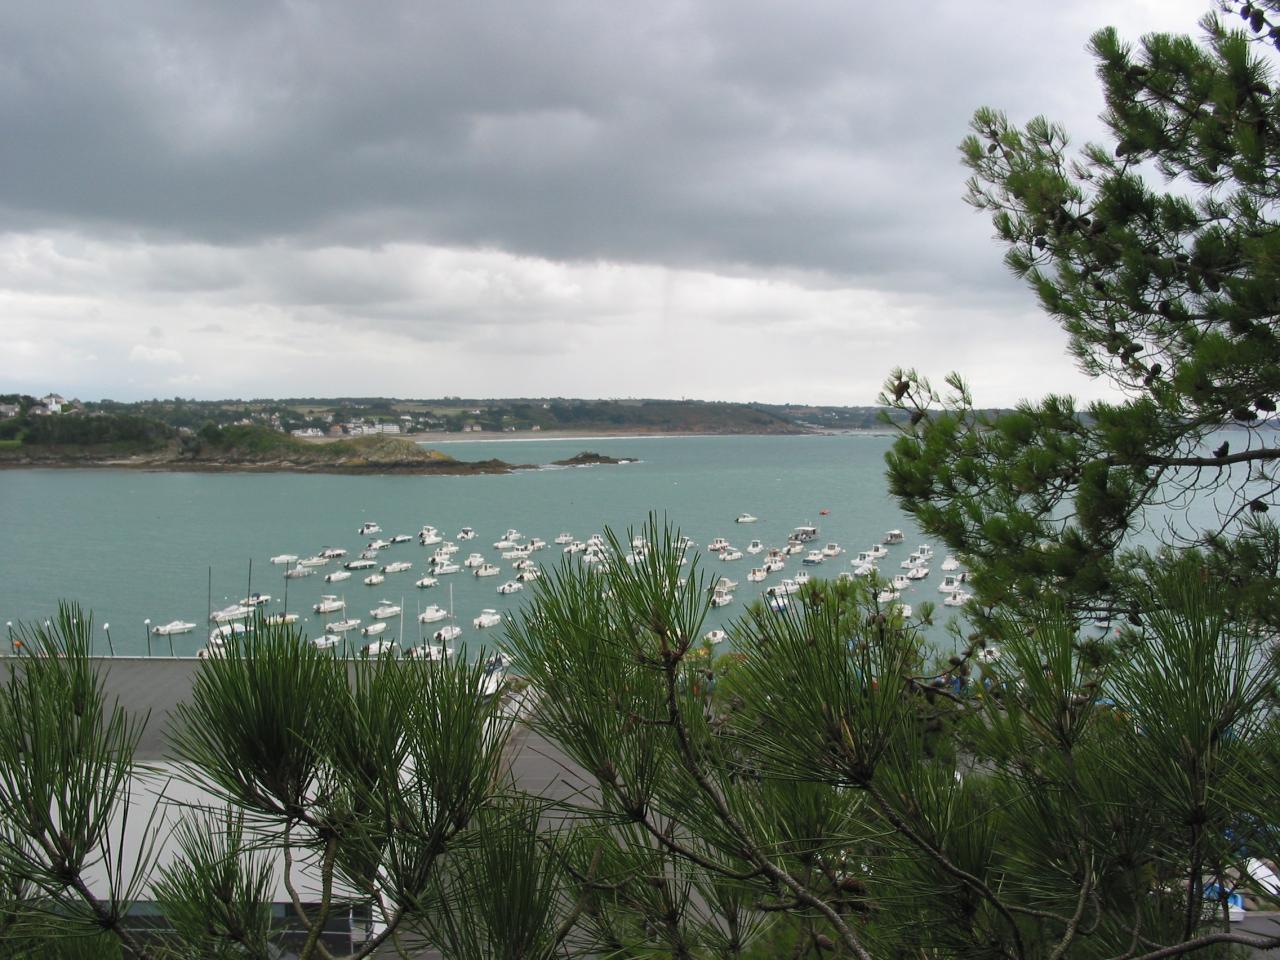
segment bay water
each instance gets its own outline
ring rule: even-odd
[[[886,492],[883,457],[893,438],[874,434],[841,435],[513,440],[429,444],[465,461],[497,457],[512,463],[547,464],[588,450],[638,463],[584,467],[547,467],[494,476],[354,476],[271,473],[178,473],[104,469],[0,470],[0,623],[44,620],[53,614],[60,599],[74,600],[93,613],[95,653],[109,653],[106,630],[117,655],[170,654],[170,637],[148,637],[146,626],[180,619],[197,623],[195,631],[171,638],[175,655],[192,656],[207,642],[207,615],[255,591],[272,594],[271,611],[293,611],[308,637],[322,633],[324,619],[310,611],[322,593],[336,593],[347,601],[347,616],[370,622],[368,612],[383,599],[404,605],[404,640],[417,642],[421,629],[414,614],[430,603],[453,607],[468,648],[496,644],[500,630],[475,630],[471,619],[485,607],[508,613],[526,602],[532,590],[504,597],[495,588],[516,573],[493,545],[509,527],[550,543],[532,558],[547,567],[561,562],[561,548],[551,541],[563,530],[582,540],[611,526],[621,534],[654,512],[701,545],[721,536],[743,551],[752,538],[781,547],[795,526],[810,523],[821,530],[811,549],[835,540],[849,553],[808,570],[817,578],[851,569],[849,559],[897,527],[905,531],[907,543],[890,550],[881,571],[891,577],[913,547],[926,541]],[[364,586],[362,570],[340,584],[325,584],[321,575],[341,567],[338,560],[307,578],[287,581],[268,558],[282,553],[310,556],[325,547],[346,547],[352,560],[370,539],[357,531],[366,520],[379,523],[381,539],[404,533],[415,539],[381,551],[378,564],[407,559],[415,566],[377,586]],[[458,563],[474,550],[502,568],[501,576],[477,579],[466,569],[428,589],[415,588],[434,547],[420,547],[415,534],[428,523],[459,546]],[[760,557],[724,562],[703,553],[703,570],[739,581],[735,603],[712,612],[705,629],[726,625],[767,586],[802,569],[798,554],[762,584],[748,583],[745,575]],[[931,576],[902,595],[905,603],[940,602],[942,544],[936,543]],[[476,529],[477,539],[457,542],[455,534],[465,525]],[[760,518],[753,524],[734,523],[743,512]],[[391,620],[385,637],[399,636],[399,622]]]

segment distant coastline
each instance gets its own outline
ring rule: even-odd
[[[249,445],[216,450],[205,449],[194,455],[174,445],[143,451],[121,449],[119,445],[25,445],[19,448],[0,449],[0,469],[118,469],[160,472],[210,473],[281,473],[355,475],[493,475],[557,465],[614,464],[634,461],[636,457],[615,457],[585,451],[572,458],[549,463],[513,462],[492,457],[481,460],[458,459],[434,448],[458,444],[493,443],[529,444],[542,442],[689,439],[739,436],[780,436],[770,432],[713,433],[702,431],[617,429],[553,430],[515,435],[511,432],[477,431],[455,434],[431,432],[372,438],[293,438],[278,434],[262,449]],[[881,429],[810,430],[793,436],[837,435],[886,436],[893,431]]]

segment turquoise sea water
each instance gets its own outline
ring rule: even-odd
[[[433,443],[461,460],[497,457],[511,462],[546,463],[587,450],[641,460],[627,465],[529,470],[505,476],[442,477],[147,473],[122,470],[0,470],[0,623],[46,619],[63,597],[94,611],[96,652],[107,654],[106,622],[117,654],[146,654],[145,618],[157,624],[179,619],[197,622],[196,631],[172,639],[175,653],[190,656],[206,643],[209,573],[214,610],[244,597],[249,587],[275,597],[267,610],[281,612],[286,582],[267,558],[280,552],[308,556],[327,546],[348,548],[352,559],[369,539],[356,531],[365,519],[379,522],[384,540],[403,532],[415,540],[382,550],[378,563],[410,559],[415,567],[371,588],[361,582],[366,570],[339,584],[324,584],[322,574],[339,567],[340,560],[288,585],[288,610],[301,614],[307,635],[320,634],[322,619],[310,611],[322,592],[344,595],[349,615],[369,622],[368,612],[382,598],[404,603],[406,642],[420,635],[414,612],[432,602],[448,607],[451,583],[456,616],[469,646],[496,642],[497,631],[475,631],[470,621],[484,607],[513,610],[531,593],[499,596],[495,588],[515,573],[492,545],[510,526],[551,543],[533,558],[546,565],[558,563],[562,552],[551,540],[563,529],[582,539],[611,527],[641,526],[650,511],[666,517],[701,546],[721,535],[743,550],[752,537],[780,547],[793,527],[810,522],[821,528],[815,548],[836,540],[850,552],[809,572],[834,577],[854,555],[897,526],[907,533],[907,545],[893,548],[881,569],[891,576],[913,546],[924,541],[886,493],[883,456],[892,438],[870,435],[784,437],[635,438]],[[436,526],[450,540],[463,525],[476,528],[477,539],[459,544],[458,562],[475,550],[502,567],[502,575],[478,580],[465,569],[425,591],[413,587],[434,547],[420,547],[415,536],[424,523]],[[703,561],[706,572],[739,580],[736,602],[711,615],[707,628],[729,621],[764,587],[802,569],[799,555],[761,585],[744,579],[755,558],[747,554],[738,562]],[[903,596],[906,603],[938,602],[942,545],[938,544],[931,577]],[[169,639],[152,638],[154,652],[169,654]],[[754,525],[733,522],[743,511],[760,517]],[[392,620],[386,636],[397,635],[399,622]]]

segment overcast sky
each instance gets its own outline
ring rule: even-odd
[[[1154,29],[1194,32],[1208,0],[869,3],[737,0],[377,2],[62,2],[0,4],[0,390],[111,398],[353,395],[659,397],[869,404],[892,366],[912,365],[937,378],[956,368],[972,381],[979,404],[1005,404],[1049,391],[1100,396],[1064,354],[1065,337],[1005,269],[988,220],[965,205],[958,147],[975,107],[998,106],[1019,122],[1041,113],[1066,124],[1077,144],[1100,135],[1101,95],[1085,45],[1094,29],[1113,23],[1130,39]]]

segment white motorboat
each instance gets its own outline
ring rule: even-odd
[[[967,591],[960,589],[955,589],[946,596],[943,601],[944,605],[950,607],[958,607],[963,606],[966,602],[972,598],[972,594]]]
[[[362,649],[362,654],[367,657],[373,657],[394,656],[398,648],[397,642],[393,639],[373,641]]]
[[[502,621],[502,616],[493,609],[484,609],[478,616],[473,619],[473,626],[478,629],[483,628],[487,628],[499,625]]]
[[[297,623],[299,619],[298,614],[286,612],[271,614],[264,619],[264,623],[268,625],[291,625]]]
[[[363,581],[365,585],[370,586],[382,584],[385,580],[385,576],[380,573],[374,573],[365,577]]]
[[[751,569],[746,578],[750,582],[761,582],[766,579],[767,575],[766,571],[762,568],[759,567]]]
[[[462,634],[462,629],[456,625],[450,624],[437,630],[433,635],[433,639],[438,643],[448,643],[459,638]]]
[[[429,525],[423,527],[418,536],[419,541],[421,545],[433,545],[443,542],[443,537],[435,527]]]
[[[934,553],[933,546],[926,544],[922,544],[914,551],[923,559],[932,559]]]
[[[394,544],[409,542],[414,538],[407,534],[398,534],[392,536],[389,543]]]
[[[941,570],[945,572],[952,572],[958,570],[960,566],[959,562],[954,555],[947,555],[941,565]]]
[[[313,570],[305,566],[297,565],[287,569],[284,574],[284,577],[290,579],[299,579],[313,575]]]
[[[807,571],[803,570],[797,572],[794,578],[796,584],[802,587],[811,581],[811,576]]]
[[[458,564],[451,561],[444,561],[433,565],[433,573],[438,576],[459,573],[461,568]]]
[[[346,605],[344,600],[335,595],[323,595],[320,600],[313,607],[313,612],[324,614],[336,612],[344,610]]]
[[[383,574],[393,574],[412,569],[413,563],[406,561],[396,561],[382,567]]]
[[[554,542],[558,545],[566,545],[573,542],[574,538],[572,534],[566,531],[563,531],[555,537]]]
[[[818,527],[810,525],[803,525],[795,527],[790,538],[803,543],[809,542],[817,539],[819,535],[819,531]]]
[[[707,544],[707,551],[717,553],[730,548],[730,543],[723,537],[716,537]]]
[[[360,558],[355,560],[349,561],[344,564],[344,568],[350,571],[357,571],[363,569],[367,569],[376,566],[376,561],[369,558]]]
[[[890,613],[894,613],[899,615],[904,619],[912,617],[913,609],[910,604],[900,603],[894,603],[890,609]]]
[[[785,560],[780,557],[771,557],[764,560],[762,568],[766,574],[785,569]]]
[[[378,607],[370,611],[370,615],[376,620],[383,620],[400,615],[402,611],[401,607],[387,600],[382,600]]]
[[[209,618],[211,622],[220,623],[226,623],[239,620],[243,620],[253,615],[255,611],[253,607],[236,604],[232,605],[211,613]]]
[[[328,559],[337,559],[347,555],[348,551],[344,548],[326,547],[319,552],[318,556]]]
[[[358,534],[362,536],[367,536],[376,534],[381,532],[381,528],[376,522],[370,521],[365,521],[358,529]]]
[[[789,540],[786,546],[781,551],[784,556],[791,556],[805,552],[805,548],[802,542],[795,540]]]
[[[451,541],[445,541],[438,547],[436,552],[440,553],[447,557],[451,557],[459,551],[459,549],[455,543]]]
[[[270,563],[278,565],[287,565],[295,563],[298,559],[298,555],[288,554],[280,554],[270,558]]]
[[[195,623],[178,620],[174,620],[166,624],[157,626],[152,629],[152,634],[163,636],[167,636],[187,633],[195,629],[196,625]]]
[[[341,639],[335,634],[326,634],[311,638],[311,642],[314,647],[319,650],[330,650],[336,648]]]
[[[441,546],[434,551],[429,559],[430,563],[441,563],[451,561],[454,551],[448,550]]]
[[[423,643],[416,646],[407,651],[405,656],[409,658],[423,660],[430,662],[442,662],[454,653],[449,647],[438,644]]]
[[[758,539],[752,539],[746,549],[746,553],[754,555],[763,552],[764,548],[762,542]]]
[[[527,558],[512,561],[512,569],[519,571],[519,570],[532,569],[537,566],[535,562]]]
[[[926,579],[929,576],[930,568],[926,566],[916,566],[909,570],[905,576],[910,580],[914,581]]]
[[[743,557],[743,553],[736,549],[730,548],[721,552],[720,557],[721,560],[731,562],[741,560]]]
[[[799,586],[794,579],[784,579],[778,584],[768,587],[765,592],[767,596],[780,596],[792,594],[799,590]]]
[[[208,639],[209,645],[222,645],[228,639],[246,637],[250,632],[250,628],[244,623],[234,622],[215,627],[210,633]]]
[[[789,600],[787,596],[780,594],[767,596],[766,603],[769,610],[775,613],[781,613],[788,609],[789,605]]]
[[[890,588],[884,588],[877,595],[877,601],[880,603],[887,603],[898,600],[902,594]]]
[[[501,559],[508,560],[512,560],[527,559],[532,551],[527,545],[521,546],[519,545],[510,550],[502,552]]]
[[[821,564],[825,561],[825,557],[821,550],[810,550],[802,560],[801,562],[806,565],[817,565]]]
[[[732,603],[734,599],[734,594],[720,588],[716,588],[713,593],[710,603],[713,608],[718,608]]]
[[[439,582],[438,578],[433,576],[427,575],[415,581],[415,586],[423,589],[436,586]]]
[[[361,636],[370,637],[380,635],[387,630],[388,624],[384,622],[376,622],[360,629]]]
[[[565,554],[576,554],[585,551],[587,545],[582,541],[575,540],[564,546],[562,552]]]
[[[466,568],[476,568],[484,565],[486,561],[483,555],[477,552],[473,552],[462,562],[462,566]]]
[[[939,592],[946,593],[953,593],[959,586],[959,580],[957,576],[950,574],[944,576],[938,588]]]
[[[834,558],[846,553],[845,549],[835,542],[828,542],[822,549],[823,556],[829,558]]]
[[[993,663],[999,661],[1001,657],[1001,651],[997,646],[989,645],[977,652],[977,658],[980,662],[987,663]]]
[[[548,545],[546,541],[538,537],[534,537],[529,541],[527,545],[530,551],[537,551],[546,549]]]
[[[905,542],[905,536],[900,529],[893,529],[888,531],[882,541],[883,545],[895,545]]]
[[[510,528],[503,534],[503,539],[514,542],[524,539],[524,535],[515,528]]]
[[[853,571],[853,576],[858,577],[867,577],[876,571],[874,564],[868,563],[855,563]]]
[[[338,634],[347,632],[359,626],[361,622],[361,619],[350,618],[346,618],[326,624],[324,628],[325,632],[331,634]]]
[[[461,529],[456,536],[455,539],[465,541],[473,539],[476,537],[476,532],[471,527],[467,526]]]
[[[851,566],[857,567],[863,565],[875,565],[877,558],[872,555],[870,551],[860,551],[853,560],[850,561]]]
[[[497,593],[504,595],[510,595],[521,591],[525,588],[522,582],[512,580],[504,583],[496,588]]]
[[[713,629],[704,634],[705,640],[713,644],[718,644],[724,642],[727,638],[727,633],[722,629]]]
[[[535,567],[530,567],[522,570],[517,575],[515,579],[522,583],[532,582],[540,577],[540,571]]]
[[[873,544],[868,551],[873,559],[879,559],[887,556],[888,552],[883,545],[877,544]]]
[[[391,545],[390,541],[381,539],[376,539],[369,542],[366,546],[367,549],[373,551],[380,551],[386,549]]]
[[[754,523],[758,521],[757,517],[748,513],[743,513],[738,515],[735,522],[742,524],[745,523]]]
[[[910,569],[919,566],[923,561],[923,559],[918,552],[913,552],[908,558],[900,563],[900,567],[904,569]]]
[[[329,562],[329,558],[318,555],[315,555],[301,559],[297,562],[299,566],[313,568],[327,565]]]
[[[487,577],[499,575],[501,571],[499,567],[491,563],[484,563],[479,567],[475,568],[473,572],[475,577]]]
[[[378,551],[375,549],[363,549],[359,555],[359,559],[365,560],[376,561],[378,557]]]
[[[893,577],[892,586],[895,591],[901,591],[907,589],[910,585],[911,582],[905,574],[898,574]]]
[[[721,589],[730,592],[739,586],[738,582],[726,576],[720,576],[712,586],[716,589]]]
[[[436,622],[448,619],[448,611],[438,605],[432,604],[419,613],[417,618],[420,623],[427,623]]]
[[[499,654],[487,661],[481,678],[478,693],[483,698],[493,697],[501,691],[505,678],[506,659]]]
[[[327,583],[331,583],[340,582],[348,579],[353,575],[348,571],[345,570],[341,571],[336,571],[325,575],[323,580]]]

